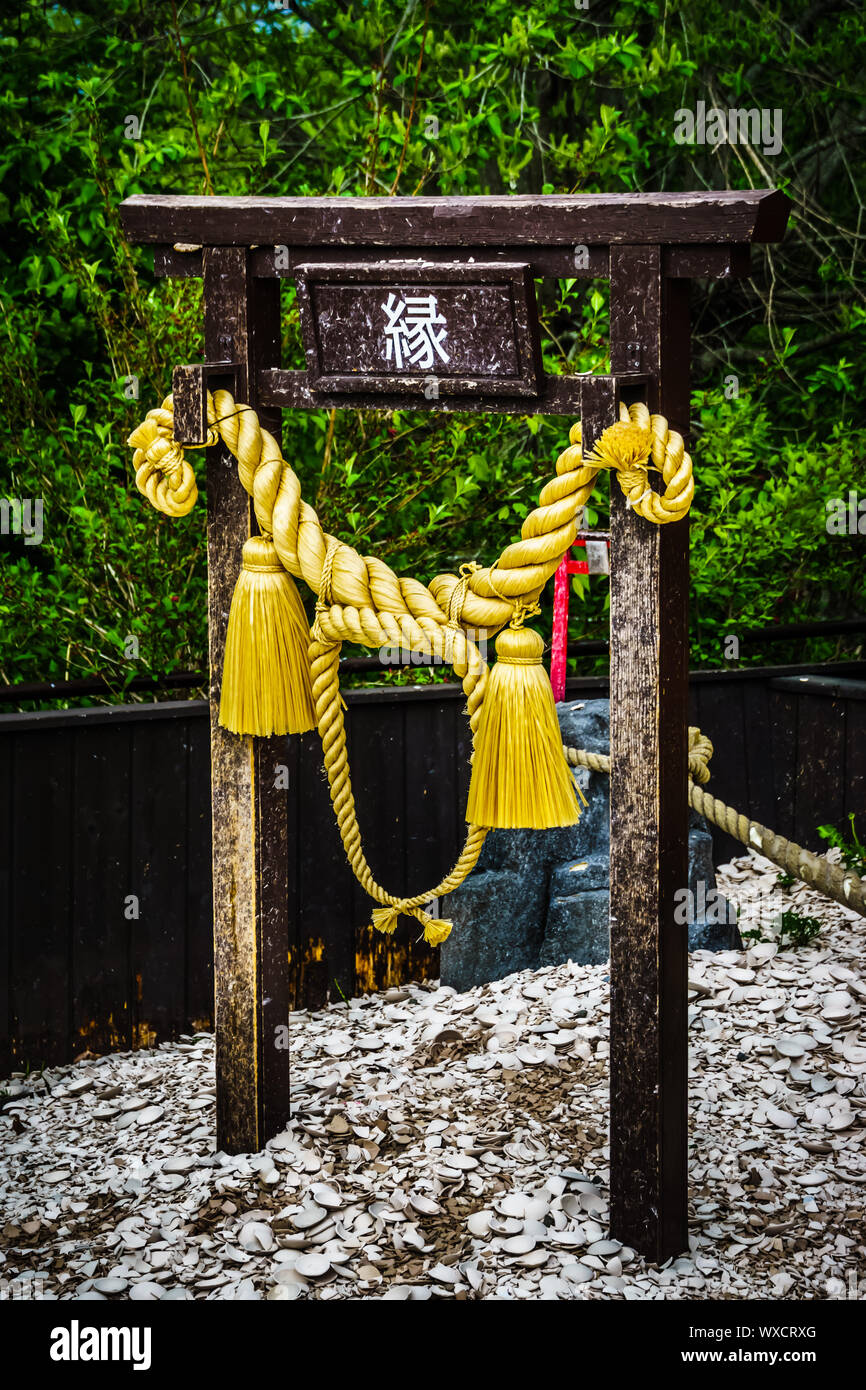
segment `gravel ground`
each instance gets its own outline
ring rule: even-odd
[[[820,1299],[866,1296],[864,1249],[866,1067],[861,960],[866,922],[804,888],[778,891],[773,866],[751,854],[719,871],[719,887],[741,908],[741,926],[768,910],[767,895],[821,919],[822,935],[804,949],[779,951],[771,941],[739,953],[694,953],[690,967],[690,1251],[661,1269],[608,1236],[607,1063],[607,969],[570,965],[521,973],[463,995],[418,984],[292,1017],[293,1120],[262,1154],[229,1157],[213,1151],[213,1042],[204,1034],[146,1051],[84,1059],[34,1079],[13,1077],[0,1118],[0,1278],[5,1292],[49,1299],[713,1299]]]

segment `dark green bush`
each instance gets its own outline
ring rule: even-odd
[[[200,358],[200,288],[196,281],[154,282],[147,253],[122,242],[116,205],[132,192],[364,195],[783,186],[796,205],[784,247],[756,250],[750,280],[696,286],[693,445],[698,485],[693,517],[692,661],[722,665],[726,637],[768,622],[840,616],[863,611],[862,540],[827,534],[825,502],[864,485],[864,326],[861,139],[864,101],[859,14],[846,3],[823,8],[801,0],[727,9],[703,0],[673,7],[647,0],[579,9],[564,0],[543,0],[522,9],[494,0],[475,5],[313,0],[305,4],[73,4],[48,7],[30,0],[0,40],[4,66],[0,168],[3,458],[0,496],[45,499],[45,542],[31,547],[14,535],[0,537],[0,679],[9,682],[104,673],[118,686],[141,672],[202,666],[205,659],[204,507],[179,523],[158,518],[133,489],[126,433],[169,388],[171,366]],[[424,578],[478,554],[489,560],[514,536],[567,436],[568,420],[299,413],[285,420],[284,447],[329,530]],[[547,369],[578,372],[606,366],[607,296],[605,285],[565,282],[541,290]],[[782,110],[785,146],[777,157],[743,146],[694,147],[673,142],[675,112],[698,102]],[[606,632],[607,580],[592,579],[572,605],[571,638]],[[814,658],[859,654],[860,637],[812,645]],[[800,658],[800,647],[743,648],[743,660]],[[297,356],[297,327],[288,295],[285,358]],[[607,501],[601,488],[590,522],[604,525]],[[123,395],[128,377],[139,379],[139,400]]]

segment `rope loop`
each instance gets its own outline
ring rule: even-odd
[[[329,536],[319,583],[315,607],[315,616],[312,633],[316,640],[322,641],[321,622],[322,615],[328,613],[332,606],[332,596],[331,592],[334,560],[340,544],[335,538]]]
[[[524,602],[518,600],[514,606],[514,612],[509,624],[509,627],[513,630],[517,630],[523,627],[526,620],[540,614],[541,608],[538,601]]]

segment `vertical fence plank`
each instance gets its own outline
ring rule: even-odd
[[[777,689],[771,684],[768,694],[768,739],[775,770],[774,784],[775,792],[773,818],[769,823],[770,828],[790,839],[795,838],[795,815],[799,697],[783,689]]]
[[[723,677],[718,680],[700,681],[700,728],[711,740],[714,750],[710,765],[711,778],[709,789],[713,794],[738,810],[748,810],[749,802],[748,775],[746,765],[747,747],[744,714],[744,682],[730,682]],[[717,827],[710,825],[715,863],[723,863],[746,852],[741,843]]]
[[[457,779],[457,752],[455,729],[456,701],[424,699],[406,705],[404,722],[406,883],[407,891],[414,894],[436,885],[452,868],[466,833],[465,822],[461,827],[455,824],[454,795]],[[396,983],[405,969],[414,978],[425,978],[438,973],[439,951],[427,946],[412,923],[403,922],[402,933],[407,948],[405,965],[391,964],[386,978],[387,984]],[[438,905],[440,916],[447,916],[447,900],[441,900]]]
[[[453,730],[444,703],[426,699],[405,705],[405,832],[407,860],[407,880],[410,891],[415,892],[438,881],[452,865],[457,850],[452,797],[447,793],[456,778],[456,749],[453,739]]]
[[[776,798],[775,781],[776,769],[767,733],[769,722],[769,694],[766,684],[760,681],[744,681],[742,685],[743,734],[745,758],[735,760],[744,762],[746,774],[746,799],[742,806],[752,817],[765,825],[772,825]]]
[[[13,864],[11,977],[13,1051],[17,1063],[35,1067],[67,1060],[70,1053],[70,993],[72,852],[71,829],[74,812],[74,790],[71,741],[66,730],[25,734],[16,739],[13,754],[16,774],[12,853]]]
[[[853,812],[855,819],[855,827],[861,840],[866,840],[866,698],[852,698],[847,701],[846,722],[847,737],[845,755],[845,800],[841,815],[845,820],[844,833],[850,838],[846,817]]]
[[[845,799],[844,784],[846,731],[845,724],[846,701],[836,698],[807,694],[800,698],[798,705],[798,728],[795,819],[794,838],[800,844],[813,851],[826,847],[817,832],[818,825],[830,823]]]
[[[13,758],[14,741],[8,734],[0,740],[0,1076],[12,1069],[11,973],[13,940],[12,893],[14,875],[13,870],[13,814],[15,787],[15,770]]]
[[[133,986],[133,1046],[149,1046],[158,1038],[171,1036],[184,1012],[185,992],[187,873],[186,773],[187,761],[183,742],[174,731],[167,734],[163,721],[143,721],[133,726],[131,778],[132,794],[132,838],[136,852],[130,866],[130,885],[127,891],[138,898],[139,919],[130,921]]]
[[[460,703],[455,710],[455,730],[454,734],[457,757],[457,776],[455,813],[457,820],[457,831],[458,843],[462,845],[465,838],[467,825],[465,813],[468,800],[471,778],[472,737],[469,718],[465,710],[465,704]],[[492,642],[491,649],[488,653],[487,660],[493,659]]]
[[[297,837],[300,897],[297,923],[293,925],[291,944],[295,1003],[297,1008],[319,1008],[330,998],[339,998],[335,980],[346,995],[352,995],[355,970],[353,920],[353,897],[354,879],[342,849],[322,762],[322,746],[316,732],[303,736],[298,781]],[[356,770],[349,746],[353,785],[357,795]]]
[[[186,814],[188,833],[187,851],[188,863],[186,894],[186,951],[185,1026],[194,1029],[207,1029],[213,1026],[214,987],[213,980],[213,903],[211,873],[211,827],[209,726],[205,719],[192,717],[184,720],[187,764]]]
[[[79,1052],[85,1048],[99,1053],[132,1046],[131,938],[138,928],[131,895],[142,893],[139,881],[134,881],[130,865],[131,817],[133,803],[130,770],[131,724],[79,727],[71,731],[75,793],[75,811],[70,828],[73,842],[72,935],[72,1047]],[[157,883],[157,916],[163,921],[174,890],[167,875]],[[158,997],[170,1015],[171,1005],[158,981]],[[167,743],[173,742],[174,732],[170,725],[159,724],[160,732],[169,731]],[[183,962],[177,961],[180,986],[184,977]],[[185,778],[176,790],[183,793]]]
[[[674,922],[674,893],[687,882],[688,520],[656,527],[627,510],[616,482],[611,493],[611,1233],[651,1258],[663,1260],[687,1247],[687,1063],[686,1028],[687,928]],[[687,284],[662,279],[659,247],[611,247],[611,368],[614,373],[636,368],[650,375],[647,404],[687,437],[689,346]]]
[[[389,892],[403,895],[407,890],[405,759],[411,754],[405,740],[405,702],[392,698],[381,704],[364,700],[352,704],[348,718],[350,761],[365,855],[376,880]],[[414,930],[403,918],[394,937],[386,937],[371,928],[371,913],[375,905],[362,888],[353,881],[353,914],[356,925],[356,950],[355,983],[360,991],[376,989],[397,968],[405,968],[407,960],[407,932]]]

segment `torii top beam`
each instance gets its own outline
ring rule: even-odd
[[[790,202],[780,190],[726,190],[717,192],[373,198],[347,197],[249,197],[134,195],[121,204],[121,220],[131,241],[152,244],[342,246],[448,246],[665,244],[743,245],[779,241],[785,228]]]

